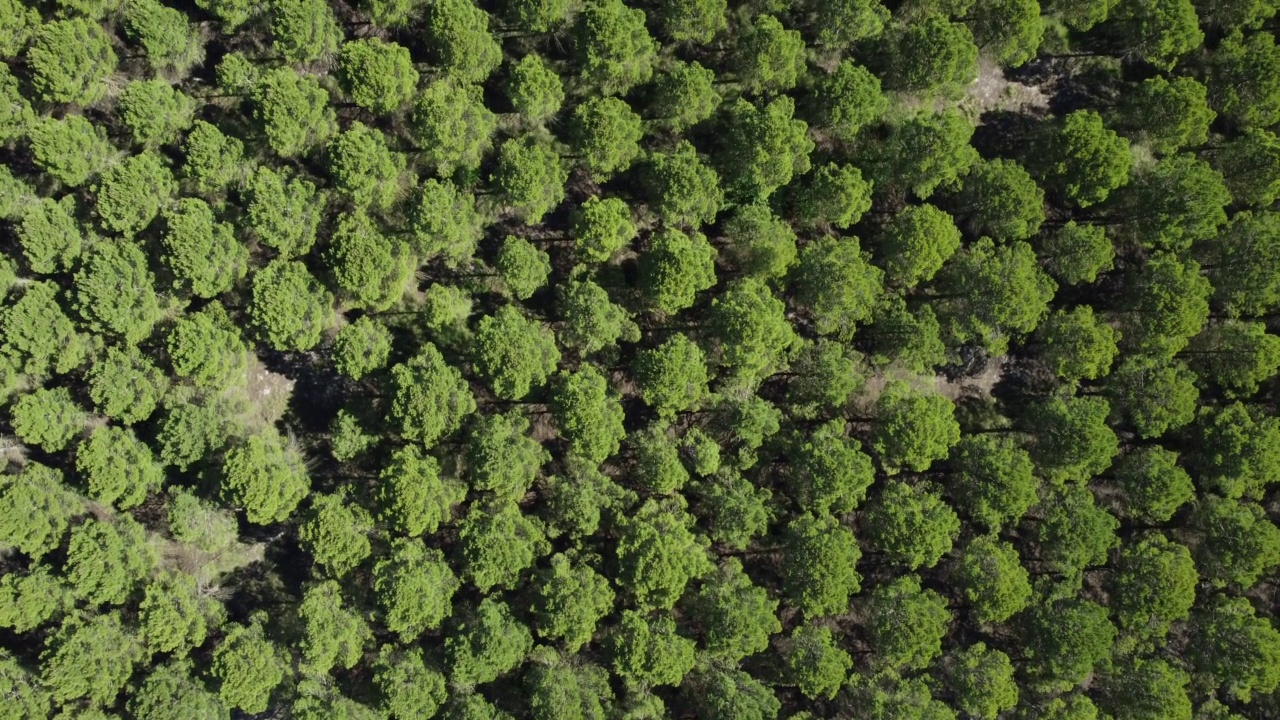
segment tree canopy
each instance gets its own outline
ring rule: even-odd
[[[0,0],[0,720],[429,720],[1280,720],[1280,495],[1280,0],[221,0]]]

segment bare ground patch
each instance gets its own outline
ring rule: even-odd
[[[16,436],[8,435],[0,436],[0,468],[4,468],[8,465],[13,465],[20,468],[26,464],[27,460],[27,448]]]
[[[1004,356],[989,360],[982,372],[976,375],[964,377],[954,382],[949,380],[943,375],[935,376],[935,386],[939,392],[955,401],[965,397],[980,398],[984,399],[990,397],[993,390],[1003,377],[1006,363]]]
[[[248,433],[254,433],[275,425],[286,412],[295,385],[295,381],[283,375],[267,369],[258,358],[251,358],[246,371],[247,380],[245,389],[248,405],[241,419],[243,425]]]
[[[529,414],[529,418],[531,425],[531,436],[540,443],[552,441],[558,437],[558,432],[556,428],[550,412],[540,410]]]
[[[977,116],[990,111],[1001,111],[1020,112],[1033,109],[1040,110],[1047,110],[1049,106],[1049,98],[1039,86],[1029,85],[1009,80],[1005,77],[1004,70],[995,62],[985,57],[980,57],[978,78],[966,89],[965,97],[960,106]]]
[[[952,381],[942,374],[932,376],[922,375],[891,365],[871,376],[851,402],[851,407],[858,416],[871,417],[874,413],[874,407],[889,382],[902,381],[919,391],[936,391],[954,401],[967,397],[978,398],[988,398],[1005,373],[1005,361],[1002,357],[990,360],[981,373]]]

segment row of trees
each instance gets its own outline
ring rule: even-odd
[[[0,375],[6,467],[0,486],[0,718],[174,718],[741,718],[1271,720],[1280,706],[1278,373],[1280,287],[1280,67],[1271,0],[904,0],[586,2],[364,2],[198,0],[193,8],[146,0],[0,0]]]

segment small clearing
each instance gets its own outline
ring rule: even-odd
[[[244,426],[252,433],[275,425],[288,409],[290,398],[294,389],[295,381],[281,374],[268,370],[258,358],[252,358],[246,371],[247,380],[246,391],[249,406],[242,419]]]
[[[975,116],[992,111],[1022,112],[1030,109],[1047,110],[1049,106],[1049,98],[1039,86],[1028,85],[1008,80],[1003,70],[998,64],[986,57],[980,57],[978,78],[966,89],[966,97],[961,103],[961,107],[971,111]]]
[[[1005,371],[1005,359],[1001,357],[989,360],[982,372],[974,376],[966,376],[954,381],[948,379],[945,375],[925,376],[891,366],[868,378],[861,390],[853,400],[853,407],[860,416],[873,417],[875,405],[887,384],[892,381],[904,381],[915,390],[925,392],[934,390],[954,401],[967,397],[974,398],[988,398],[995,387],[1000,381]]]

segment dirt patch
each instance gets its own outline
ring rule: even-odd
[[[0,436],[0,470],[10,465],[19,468],[26,465],[28,449],[16,436]]]
[[[905,382],[914,389],[924,391],[934,387],[934,379],[927,376],[923,376],[908,370],[889,365],[879,372],[869,377],[859,392],[854,396],[851,405],[857,415],[863,417],[874,417],[874,408],[888,383],[898,381]]]
[[[559,436],[550,412],[540,411],[530,413],[528,417],[531,424],[531,437],[540,443],[548,442],[555,439]]]
[[[966,90],[965,97],[959,106],[976,117],[990,111],[1001,111],[1020,112],[1032,109],[1045,110],[1049,108],[1049,98],[1040,87],[1008,80],[999,64],[985,57],[979,59],[979,73],[977,78]]]
[[[1005,373],[1005,358],[993,358],[987,362],[984,371],[974,376],[967,376],[953,382],[942,375],[935,376],[935,386],[939,392],[955,401],[964,397],[983,398],[988,398]]]
[[[869,378],[852,401],[851,406],[858,417],[873,417],[876,403],[889,382],[902,381],[918,391],[935,391],[955,401],[965,397],[987,398],[1004,375],[1004,357],[990,360],[982,373],[952,381],[944,375],[925,376],[891,365]]]
[[[84,502],[84,510],[97,521],[107,523],[111,522],[115,519],[116,513],[115,509],[108,504],[102,503],[94,500],[86,499]]]
[[[246,371],[247,380],[245,390],[248,406],[241,419],[246,431],[254,433],[273,426],[286,412],[295,385],[295,381],[281,374],[268,370],[258,358],[251,358]]]
[[[640,389],[632,376],[624,370],[610,371],[609,381],[611,387],[623,398],[640,398]]]

